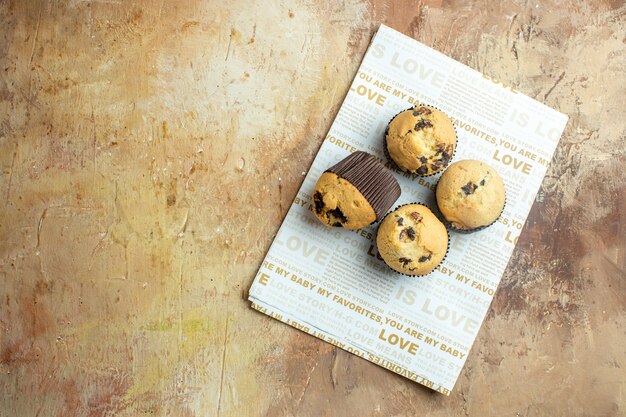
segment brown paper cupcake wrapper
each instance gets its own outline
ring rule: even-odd
[[[437,196],[436,197],[438,186],[440,179],[439,179],[435,187],[435,201],[438,210],[441,215],[441,219],[444,224],[449,229],[457,233],[464,234],[471,234],[480,231],[489,227],[496,223],[501,217],[503,213],[507,203],[506,190],[505,191],[505,201],[502,209],[500,213],[496,219],[492,222],[490,224],[471,229],[462,229],[455,227],[452,223],[448,221],[442,213],[438,205]]]
[[[376,221],[380,221],[385,214],[396,201],[400,197],[401,191],[400,185],[392,173],[380,162],[378,158],[368,153],[362,151],[358,151],[353,153],[325,171],[333,173],[349,182],[357,188],[373,208],[376,215]]]
[[[400,272],[392,268],[383,260],[383,262],[387,268],[396,273],[409,277],[422,277],[427,276],[433,273],[445,260],[449,252],[450,246],[450,236],[446,228],[447,240],[447,245],[446,252],[443,257],[441,261],[437,264],[433,270],[427,274],[416,275],[412,275]],[[403,206],[416,204],[424,206],[430,210],[435,214],[435,212],[427,205],[423,203],[419,202],[411,202],[396,206],[394,209],[389,211],[380,221],[381,224],[387,216]],[[378,246],[376,249],[378,250]]]
[[[454,159],[457,150],[458,144],[458,132],[455,125],[453,123],[453,127],[455,132],[455,145],[453,153],[447,163],[442,168],[442,169],[434,173],[423,175],[417,173],[401,167],[393,160],[390,155],[388,150],[387,139],[387,134],[389,129],[389,125],[397,116],[405,111],[412,109],[415,106],[413,106],[399,112],[390,119],[385,130],[384,137],[384,143],[383,150],[385,155],[387,159],[394,168],[401,172],[404,172],[421,177],[428,177],[436,175],[441,173],[451,164]],[[442,112],[447,115],[447,113],[437,107],[430,104],[422,103],[422,104],[436,109]]]

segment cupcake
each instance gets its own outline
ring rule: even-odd
[[[448,247],[448,234],[445,226],[432,212],[428,207],[420,204],[410,204],[401,206],[394,211],[388,214],[380,224],[377,235],[377,242],[378,252],[388,266],[398,272],[408,275],[425,275],[431,272],[439,265],[446,255]]]
[[[474,231],[490,225],[496,221],[502,212],[505,204],[505,190],[503,181],[495,169],[480,161],[474,160],[462,160],[451,165],[442,175],[437,185],[436,192],[436,198],[439,209],[451,228],[461,231]]]
[[[313,194],[313,212],[321,222],[328,226],[343,227],[349,229],[359,229],[381,219],[398,198],[401,192],[399,184],[390,171],[375,157],[365,152],[358,151],[353,153],[323,173],[317,182]]]
[[[401,170],[422,176],[432,175],[443,170],[450,160],[456,147],[456,132],[451,121],[445,113],[432,107],[423,105],[417,105],[396,115],[389,123],[385,137],[385,145],[388,156]]]

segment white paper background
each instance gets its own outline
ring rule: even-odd
[[[381,24],[373,39],[341,108],[306,177],[251,287],[249,297],[253,307],[280,320],[447,395],[454,386],[501,278],[566,123],[567,117]],[[392,117],[416,102],[433,105],[446,112],[454,121],[458,136],[458,147],[452,162],[464,159],[479,159],[496,168],[506,183],[507,204],[501,219],[491,227],[470,235],[451,233],[450,252],[438,269],[426,277],[411,278],[391,272],[376,255],[375,240],[376,224],[356,232],[323,226],[310,211],[311,194],[318,178],[326,169],[356,150],[363,150],[385,159],[382,148],[385,127]],[[433,188],[440,175],[422,178],[394,172],[403,190],[397,205],[416,201],[435,207]]]

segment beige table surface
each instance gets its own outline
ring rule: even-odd
[[[418,416],[626,416],[626,280],[625,276],[626,8],[621,1],[573,2],[390,2],[297,0],[290,2],[167,0],[0,0],[0,416]],[[570,120],[510,264],[452,395],[447,398],[251,310],[245,298],[248,288],[344,96],[370,38],[381,21],[569,115]]]

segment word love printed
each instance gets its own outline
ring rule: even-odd
[[[257,274],[249,293],[253,308],[290,326],[442,394],[449,395],[460,374],[516,244],[566,122],[567,117],[525,96],[511,87],[509,83],[486,76],[381,24],[371,42],[334,122],[327,132],[310,132],[314,136],[326,136]],[[384,136],[390,119],[415,103],[428,104],[441,110],[452,118],[459,142],[454,160],[477,159],[495,168],[505,180],[507,204],[499,220],[486,229],[470,235],[451,233],[447,255],[437,269],[425,276],[411,278],[394,273],[381,259],[376,242],[377,228],[375,224],[354,231],[322,225],[312,212],[315,185],[322,172],[356,151],[368,152],[386,162]],[[437,177],[419,177],[401,171],[388,164],[402,191],[396,206],[418,201],[433,205]]]

